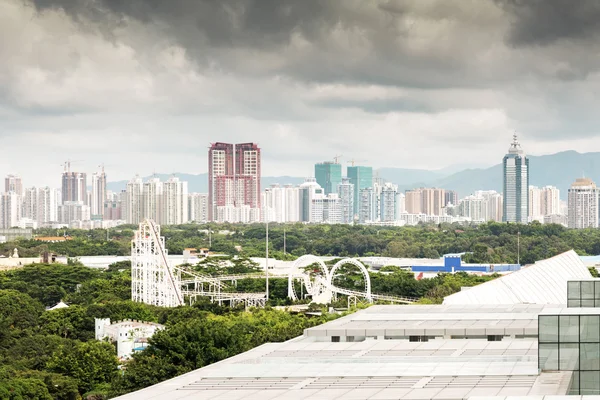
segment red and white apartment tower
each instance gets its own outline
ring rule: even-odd
[[[217,207],[225,206],[240,207],[246,205],[254,209],[260,209],[260,191],[261,165],[260,148],[254,143],[231,144],[218,142],[211,144],[209,151],[209,221],[215,221],[217,216]]]

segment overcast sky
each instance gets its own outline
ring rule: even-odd
[[[371,1],[355,0],[0,0],[0,173],[21,173],[25,185],[60,185],[61,164],[67,159],[75,160],[71,169],[92,172],[103,162],[111,180],[129,179],[137,173],[207,172],[207,148],[211,142],[258,142],[263,151],[263,175],[311,176],[314,162],[332,159],[338,153],[344,163],[353,158],[374,166],[437,169],[455,164],[490,165],[500,162],[516,129],[526,153],[547,154],[565,150],[600,151],[598,92],[600,85],[600,1],[566,0],[438,0]]]

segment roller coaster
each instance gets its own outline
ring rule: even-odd
[[[164,238],[160,233],[160,227],[151,220],[144,220],[139,226],[131,243],[132,281],[132,300],[162,307],[175,307],[196,301],[200,297],[205,297],[216,303],[234,305],[243,304],[247,307],[265,307],[266,292],[255,293],[235,292],[236,280],[251,278],[265,278],[265,273],[231,275],[214,277],[191,270],[183,266],[172,266],[169,261]],[[311,255],[306,255],[296,259],[288,273],[288,297],[293,300],[309,299],[313,302],[324,304],[330,303],[340,295],[344,295],[355,300],[360,298],[370,302],[378,301],[405,304],[412,303],[418,299],[372,293],[369,274],[366,268],[360,261],[350,258],[340,260],[329,270],[326,264],[318,257]],[[357,282],[359,286],[352,289],[340,287],[334,284],[337,278],[344,276],[348,267],[357,269],[362,276],[362,281]]]

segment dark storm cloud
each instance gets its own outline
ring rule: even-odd
[[[549,45],[561,40],[568,40],[577,41],[590,39],[596,37],[600,31],[600,3],[596,0],[497,0],[497,3],[511,15],[513,22],[512,28],[508,37],[510,43],[516,46]]]

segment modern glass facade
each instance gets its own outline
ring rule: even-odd
[[[372,167],[360,166],[348,166],[347,169],[347,176],[352,184],[354,185],[354,214],[357,215],[359,214],[360,204],[360,194],[362,190],[368,188],[373,187],[373,172]]]
[[[529,160],[524,153],[515,135],[508,153],[503,160],[503,221],[507,222],[528,223],[529,207]]]
[[[315,178],[317,182],[324,190],[324,194],[327,195],[333,193],[337,193],[338,187],[342,182],[342,169],[341,164],[334,163],[330,162],[321,163],[315,164]]]
[[[600,307],[600,280],[596,279],[597,280],[569,281],[567,287],[567,307],[585,308]]]
[[[596,395],[600,394],[600,311],[598,314],[548,315],[539,315],[538,320],[539,337],[538,358],[538,363],[540,371],[573,371],[569,394]]]

